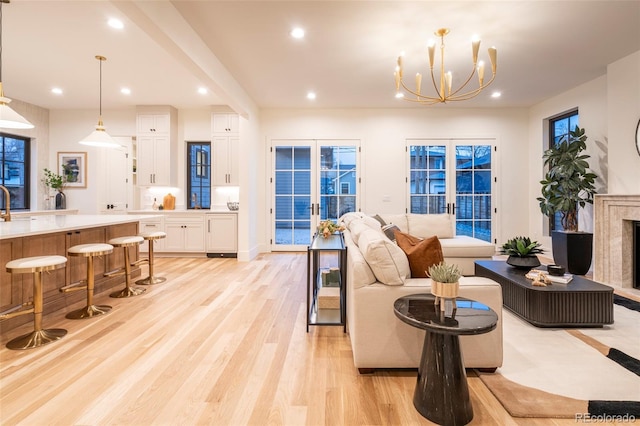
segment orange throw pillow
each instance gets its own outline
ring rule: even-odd
[[[428,270],[431,266],[439,263],[444,260],[441,245],[436,235],[425,239],[421,239],[399,231],[395,231],[396,243],[406,254],[409,262],[412,278],[422,278],[429,277]]]

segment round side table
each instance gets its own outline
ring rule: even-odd
[[[460,297],[456,298],[457,310],[450,309],[443,311],[435,303],[435,296],[428,294],[414,294],[397,299],[394,303],[394,312],[399,319],[412,326],[425,330],[425,338],[413,401],[415,407],[425,418],[442,425],[459,425],[469,423],[473,418],[473,411],[468,389],[466,375],[460,350],[459,336],[483,334],[495,329],[498,318],[496,313],[491,308],[477,301]]]

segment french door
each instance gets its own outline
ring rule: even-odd
[[[345,213],[358,210],[358,157],[360,142],[356,140],[272,140],[272,192],[273,196],[271,213],[272,221],[272,250],[305,250],[310,243],[320,221],[330,219],[335,221]]]
[[[495,143],[495,139],[411,139],[406,141],[409,160],[408,199],[410,213],[444,213],[455,214],[456,222],[456,235],[464,235],[478,238],[490,242],[494,241],[496,217],[495,202],[495,162],[493,158]]]

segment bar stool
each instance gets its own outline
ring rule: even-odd
[[[129,253],[129,248],[140,244],[145,240],[139,236],[125,236],[123,237],[114,238],[108,241],[109,244],[115,247],[122,247],[124,250],[124,267],[113,272],[105,273],[106,277],[125,275],[125,287],[123,290],[114,292],[110,294],[110,297],[115,298],[125,298],[140,295],[147,290],[143,288],[131,287],[130,282],[131,267]]]
[[[8,319],[16,316],[33,313],[34,317],[34,331],[13,339],[6,344],[6,348],[15,350],[36,348],[60,339],[67,334],[67,330],[63,329],[42,329],[43,303],[42,272],[46,271],[50,271],[63,268],[67,261],[67,257],[56,255],[40,256],[15,259],[6,263],[6,271],[10,273],[33,273],[33,301],[13,308],[0,315],[0,320]],[[17,310],[27,306],[34,306],[28,309]]]
[[[161,231],[155,231],[153,232],[143,233],[139,235],[144,238],[143,239],[148,241],[149,249],[148,254],[148,258],[142,259],[134,263],[134,265],[145,264],[149,264],[149,277],[136,281],[136,284],[143,285],[149,285],[158,284],[166,281],[166,277],[158,277],[154,276],[154,246],[155,240],[162,239],[166,237],[166,233]]]
[[[68,313],[65,318],[72,319],[84,319],[106,314],[113,308],[107,305],[93,305],[94,285],[95,280],[94,273],[94,257],[101,256],[112,253],[114,248],[112,245],[103,243],[94,243],[92,244],[83,244],[70,247],[67,252],[69,256],[80,257],[86,257],[87,261],[87,274],[86,279],[70,285],[60,288],[60,292],[64,293],[73,291],[87,289],[87,305],[83,308]],[[84,283],[86,285],[79,285]]]

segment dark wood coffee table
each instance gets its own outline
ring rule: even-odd
[[[475,261],[475,275],[489,278],[497,282],[502,286],[503,300],[504,306],[516,315],[538,327],[600,327],[614,322],[613,313],[613,288],[576,275],[568,284],[554,284],[544,287],[533,286],[531,281],[524,276],[529,271],[515,268],[502,261]]]
[[[401,321],[426,331],[413,402],[419,413],[429,420],[442,425],[461,425],[469,423],[473,418],[473,411],[468,389],[467,381],[459,344],[459,336],[484,334],[496,328],[498,315],[489,307],[479,302],[463,298],[456,298],[457,308],[453,316],[451,302],[446,302],[451,309],[442,312],[439,306],[435,305],[435,296],[428,294],[414,294],[397,299],[394,303],[394,313]]]

